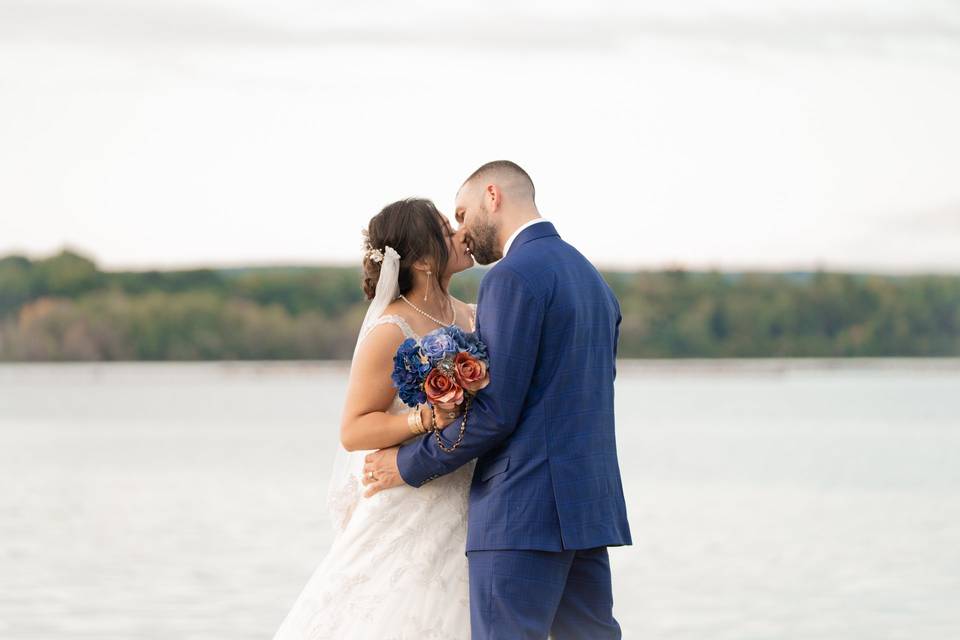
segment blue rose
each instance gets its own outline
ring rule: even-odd
[[[424,336],[421,342],[421,349],[424,354],[429,359],[430,363],[435,364],[441,360],[447,355],[456,353],[459,349],[455,340],[443,327]]]

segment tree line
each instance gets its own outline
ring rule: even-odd
[[[103,271],[91,259],[74,251],[67,250],[36,261],[18,254],[0,258],[0,361],[129,360],[349,359],[367,303],[360,288],[360,267],[274,267],[153,271]],[[795,273],[759,273],[672,271],[602,272],[620,300],[623,318],[619,356],[641,358],[960,356],[960,276],[929,275],[895,276],[825,272]],[[484,270],[474,269],[455,277],[451,293],[473,302]]]

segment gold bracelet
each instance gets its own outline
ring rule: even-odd
[[[411,408],[408,413],[407,420],[407,424],[410,431],[414,434],[418,434],[416,422],[415,412],[419,414],[419,409]]]
[[[424,427],[422,417],[422,413],[421,406],[416,407],[416,419],[418,434],[426,433],[426,429]]]
[[[428,414],[430,418],[430,424],[426,431],[427,432],[436,430],[436,425],[435,408],[431,406]]]

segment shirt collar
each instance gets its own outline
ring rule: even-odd
[[[507,240],[502,251],[503,256],[506,256],[513,242],[522,231],[531,226],[541,222],[548,222],[545,218],[540,217],[528,221],[515,230]]]

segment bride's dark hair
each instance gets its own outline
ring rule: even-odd
[[[398,282],[401,295],[409,292],[413,285],[413,264],[422,258],[428,261],[439,286],[442,268],[446,265],[449,256],[445,227],[442,222],[442,216],[430,199],[410,198],[389,204],[370,220],[364,232],[366,239],[364,250],[375,249],[382,251],[389,245],[400,255]],[[363,289],[367,299],[373,299],[380,273],[381,263],[365,255],[363,261]]]

